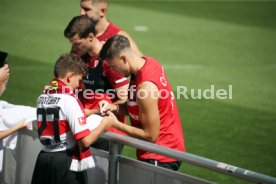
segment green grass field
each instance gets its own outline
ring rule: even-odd
[[[213,99],[198,100],[179,98],[178,103],[183,125],[187,152],[276,177],[276,71],[276,1],[172,1],[168,0],[156,1],[112,0],[108,14],[110,20],[124,29],[133,37],[144,54],[157,58],[164,65],[175,93],[178,86],[185,86],[189,89],[206,89],[215,84],[216,89],[220,88],[227,89],[229,84],[233,86],[233,99],[225,100]],[[69,51],[70,47],[69,43],[63,36],[63,30],[73,15],[79,15],[79,1],[67,0],[16,0],[12,1],[0,0],[0,49],[10,52],[9,61],[12,69],[8,89],[1,98],[12,103],[35,106],[36,97],[41,93],[44,85],[53,77],[53,64],[60,54]],[[231,177],[184,163],[180,171],[222,184],[243,183],[248,183]],[[148,26],[148,32],[138,32],[134,30],[134,26]],[[130,148],[125,148],[124,155],[134,156],[134,151]]]

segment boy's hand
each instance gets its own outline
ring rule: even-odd
[[[0,67],[0,82],[3,83],[1,82],[6,82],[9,78],[9,76],[10,72],[9,74],[10,70],[9,67],[6,63],[1,69]]]
[[[106,115],[103,119],[103,122],[101,122],[106,124],[105,127],[107,131],[110,127],[111,127],[115,125],[116,123],[120,123],[119,122],[117,118],[111,111],[107,111]]]
[[[25,119],[21,120],[21,121],[17,123],[16,127],[18,130],[21,129],[27,128],[29,124],[30,123],[25,120],[27,119]]]

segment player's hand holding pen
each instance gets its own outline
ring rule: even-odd
[[[108,101],[104,100],[103,100],[98,103],[98,107],[100,114],[100,115],[104,116],[106,115],[108,111],[117,112],[118,112],[119,108],[119,106],[114,104],[110,104]]]
[[[106,123],[105,128],[106,126],[106,131],[110,128],[114,126],[116,126],[116,124],[120,123],[116,116],[110,111],[107,111],[104,118],[103,119],[102,123]]]

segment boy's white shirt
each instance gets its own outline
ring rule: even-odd
[[[5,101],[0,101],[0,131],[4,131],[9,129],[16,125],[21,120],[25,119],[29,122],[31,122],[36,119],[36,108],[31,107],[27,106],[17,105],[11,104]],[[3,146],[12,149],[14,149],[16,145],[17,139],[17,133],[15,133],[3,139]]]
[[[5,101],[0,100],[0,131],[4,131],[14,126],[20,121],[24,119],[31,122],[31,121],[36,120],[36,108],[31,107],[27,106],[17,105],[11,104]],[[3,152],[3,147],[6,147],[11,149],[15,149],[17,141],[17,133],[15,133],[7,137],[2,140],[0,140],[0,173],[2,172]]]

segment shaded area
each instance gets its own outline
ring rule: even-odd
[[[276,14],[276,2],[272,2],[267,1],[263,2],[250,2],[246,1],[242,2],[234,1],[211,1],[207,2],[199,1],[195,2],[167,1],[148,1],[144,2],[134,1],[122,1],[119,0],[111,2],[125,6],[128,6],[146,9],[157,11],[164,13],[171,13],[186,16],[199,17],[197,18],[209,19],[227,22],[245,25],[261,27],[266,27],[272,29],[276,29],[276,20],[275,22]]]

